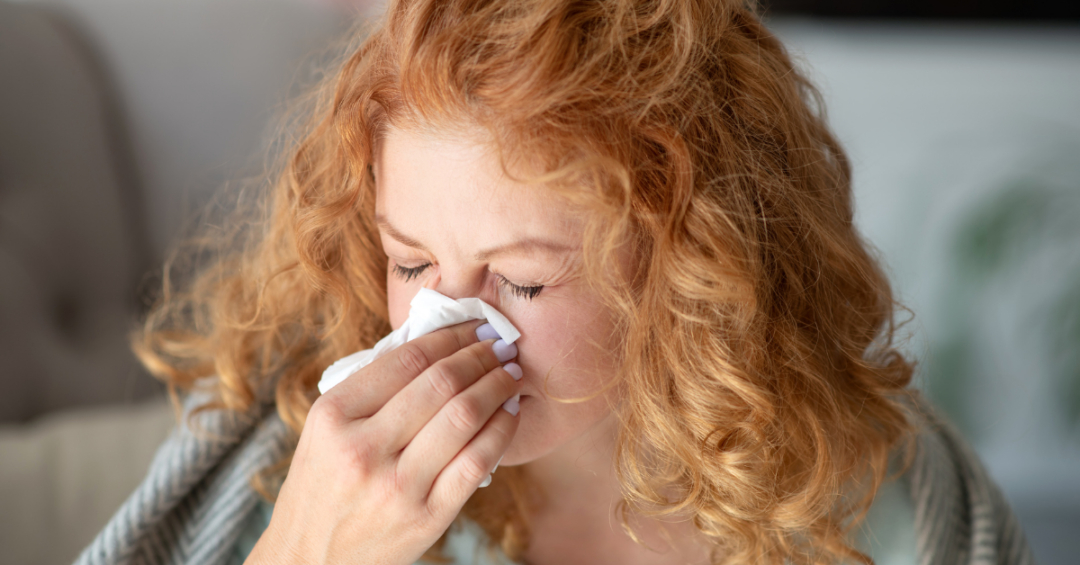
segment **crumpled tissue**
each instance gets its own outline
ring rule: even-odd
[[[514,343],[522,334],[496,309],[478,298],[453,299],[431,289],[422,288],[410,303],[409,316],[401,326],[383,338],[372,348],[352,354],[337,361],[325,370],[318,385],[319,391],[323,394],[361,369],[402,344],[442,328],[475,319],[486,319],[506,343]]]
[[[377,342],[373,348],[355,353],[338,360],[325,370],[318,384],[319,391],[323,394],[353,374],[395,348],[407,342],[442,328],[475,319],[486,319],[506,343],[514,343],[522,334],[496,309],[478,298],[453,299],[431,289],[422,288],[410,303],[409,316],[401,326]],[[490,486],[492,478],[490,474],[479,487]]]

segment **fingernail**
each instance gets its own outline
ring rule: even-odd
[[[504,340],[500,339],[493,344],[493,350],[500,362],[506,362],[517,356],[517,348],[515,344],[505,342]]]
[[[502,407],[513,416],[517,416],[519,412],[520,408],[520,394],[516,394],[515,396],[505,401]]]
[[[479,486],[479,488],[483,488],[489,486],[492,482],[493,478],[492,475],[497,469],[503,458],[503,456],[501,456],[489,474]]]
[[[479,341],[483,341],[489,339],[499,339],[500,337],[494,327],[490,323],[486,323],[476,328],[475,332]]]
[[[516,363],[511,362],[503,366],[504,370],[505,370],[513,377],[515,381],[521,380],[523,376],[523,372],[521,367]]]

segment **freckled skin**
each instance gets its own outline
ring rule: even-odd
[[[408,316],[409,302],[420,288],[426,286],[454,298],[477,296],[499,309],[521,332],[518,362],[524,370],[520,427],[501,464],[516,465],[536,460],[594,428],[611,413],[609,402],[617,400],[612,391],[597,395],[604,383],[614,379],[610,321],[578,271],[582,231],[569,206],[540,186],[524,185],[506,177],[488,146],[471,140],[432,136],[393,128],[384,139],[374,166],[377,188],[376,212],[397,230],[426,247],[426,251],[403,244],[380,229],[383,247],[388,256],[388,302],[392,327],[398,328]],[[527,237],[543,238],[571,246],[574,252],[512,251],[477,262],[477,252]],[[533,300],[515,296],[499,284],[497,274],[520,286],[545,285]],[[392,271],[395,264],[410,268],[432,263],[410,282]],[[577,404],[554,401],[594,395],[592,399]]]

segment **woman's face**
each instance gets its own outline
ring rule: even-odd
[[[377,188],[376,213],[383,247],[388,257],[387,275],[390,322],[396,330],[407,318],[411,299],[424,286],[453,298],[478,297],[499,309],[520,331],[518,362],[524,371],[519,428],[502,464],[517,465],[537,459],[600,424],[609,414],[616,392],[597,393],[614,378],[615,362],[610,319],[580,273],[582,227],[569,206],[541,186],[520,184],[504,176],[497,157],[487,145],[458,136],[442,136],[390,128],[373,165]],[[554,400],[594,397],[574,404]]]

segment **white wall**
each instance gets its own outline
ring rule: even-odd
[[[900,300],[915,312],[907,349],[920,361],[919,385],[945,407],[971,439],[1022,518],[1042,563],[1066,563],[1080,546],[1080,450],[1080,219],[1080,27],[1016,27],[961,25],[894,25],[786,20],[772,25],[809,69],[826,97],[831,121],[853,160],[858,224],[889,266]]]

